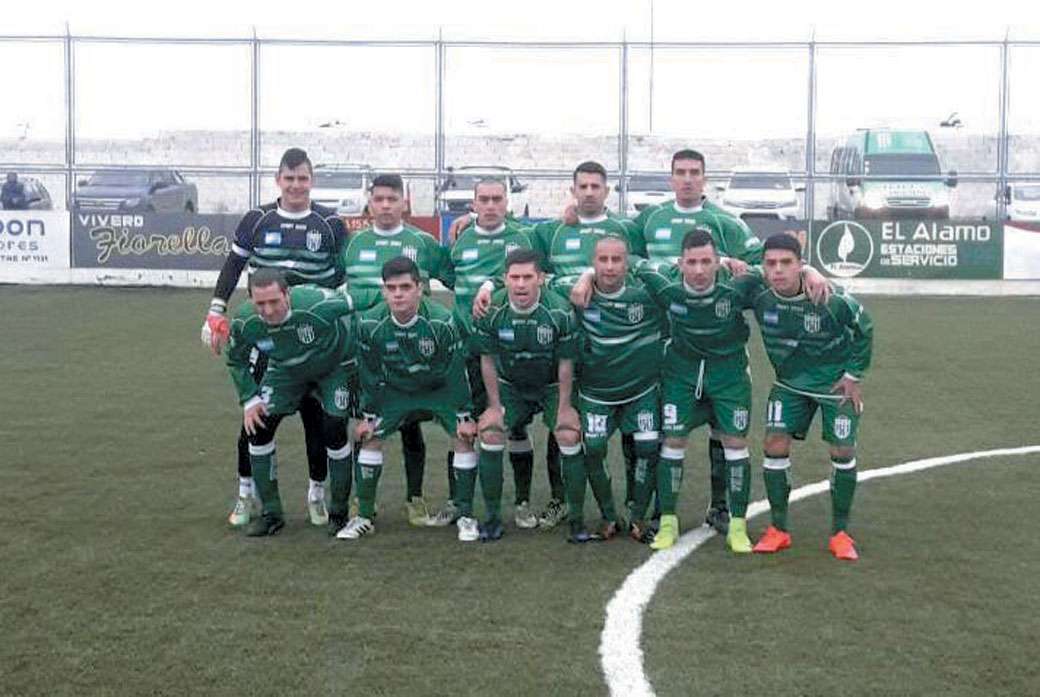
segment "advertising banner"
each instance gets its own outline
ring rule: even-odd
[[[838,278],[875,278],[960,280],[1002,279],[1004,270],[1004,229],[1001,223],[944,220],[843,221],[814,221],[812,226],[810,262],[826,274]]]
[[[43,270],[69,269],[69,214],[63,211],[0,211],[0,272],[0,276],[15,275]]]
[[[231,249],[235,228],[242,215],[175,213],[118,213],[77,211],[72,214],[72,245],[73,267],[80,268],[219,270]]]

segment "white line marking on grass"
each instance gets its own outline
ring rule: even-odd
[[[643,653],[640,643],[643,613],[662,579],[700,546],[717,534],[710,528],[702,526],[683,535],[673,548],[656,553],[628,576],[607,605],[605,622],[599,649],[603,673],[611,695],[622,697],[652,697],[655,693],[645,673],[643,665]],[[917,460],[883,468],[865,470],[858,473],[858,482],[910,473],[941,466],[979,459],[1040,452],[1040,445],[963,453]],[[797,488],[791,492],[790,501],[794,502],[829,490],[828,479]],[[746,518],[750,519],[768,511],[768,501],[760,500],[749,505]]]

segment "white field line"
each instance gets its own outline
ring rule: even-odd
[[[643,652],[640,643],[643,613],[664,576],[716,533],[708,526],[702,526],[683,535],[673,548],[656,553],[640,566],[631,572],[606,606],[606,616],[599,649],[603,674],[611,695],[617,697],[650,697],[656,694],[644,671]],[[1040,445],[963,453],[917,460],[883,468],[865,470],[858,473],[858,481],[894,476],[972,460],[1040,452]],[[828,480],[823,480],[794,489],[789,497],[792,502],[830,490]],[[747,513],[749,519],[768,511],[768,501],[760,500],[750,504]]]

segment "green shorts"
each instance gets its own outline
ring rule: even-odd
[[[532,422],[534,416],[540,412],[545,426],[551,431],[555,430],[559,404],[559,390],[557,384],[547,385],[538,391],[517,389],[515,385],[499,380],[499,388],[500,398],[504,411],[504,425],[507,432],[511,432]]]
[[[630,401],[618,404],[606,404],[594,401],[582,395],[578,399],[581,418],[583,439],[588,450],[606,450],[608,440],[619,427],[623,435],[633,434],[637,441],[655,441],[659,439],[660,419],[660,389],[656,385]]]
[[[851,401],[839,404],[840,398],[827,394],[817,394],[799,392],[774,384],[768,396],[766,418],[766,433],[777,432],[789,434],[796,439],[804,441],[818,406],[822,415],[822,437],[824,441],[838,447],[855,447],[859,418]]]
[[[752,385],[745,352],[741,351],[736,355],[722,359],[707,359],[703,361],[689,361],[670,351],[662,367],[662,410],[664,435],[670,437],[685,438],[691,430],[708,423],[722,435],[745,437],[749,429],[752,398]],[[700,383],[700,393],[698,399],[698,383]]]
[[[259,385],[260,395],[272,415],[288,415],[296,412],[302,400],[306,395],[311,395],[321,403],[324,411],[331,416],[348,417],[355,401],[351,387],[352,375],[356,374],[356,368],[352,360],[338,365],[331,371],[311,379],[305,379],[291,375],[279,368],[277,364],[269,366]]]
[[[377,422],[373,435],[382,440],[399,430],[402,425],[413,422],[432,420],[437,422],[451,438],[455,438],[458,422],[473,419],[468,386],[450,384],[439,388],[422,392],[406,393],[387,387],[381,393],[378,404],[373,411],[366,411],[363,415],[364,419]]]

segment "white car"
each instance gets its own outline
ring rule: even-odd
[[[738,217],[745,220],[754,218],[763,219],[796,220],[799,216],[799,198],[797,193],[805,190],[804,186],[793,187],[788,170],[771,167],[757,166],[736,169],[728,183],[715,187],[721,192],[720,199],[721,207]]]
[[[529,217],[530,208],[527,192],[527,185],[521,183],[510,168],[495,165],[485,166],[466,166],[448,169],[438,194],[440,212],[453,215],[459,215],[471,212],[475,184],[483,178],[499,179],[506,182],[509,201],[508,212],[515,217]]]
[[[1007,207],[1007,219],[1014,222],[1040,222],[1040,183],[1032,182],[1018,182],[1008,184],[1005,196]]]
[[[350,216],[359,216],[364,213],[367,203],[368,189],[371,182],[372,170],[368,165],[317,165],[314,169],[314,179],[311,191],[311,199],[318,204],[334,209],[339,215]]]
[[[666,203],[674,199],[675,195],[671,188],[668,175],[653,175],[637,174],[629,177],[628,181],[626,199],[626,215],[631,218],[636,216],[645,208]]]

